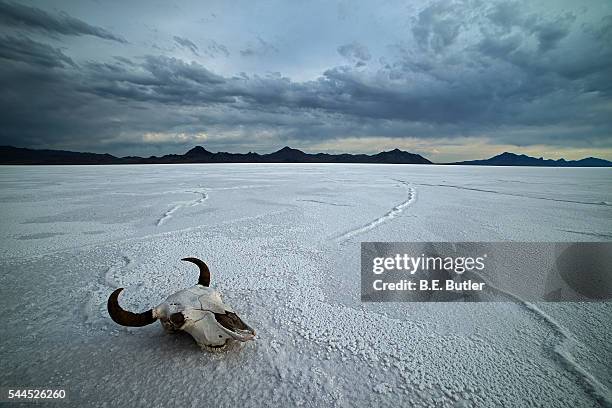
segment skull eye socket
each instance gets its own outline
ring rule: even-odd
[[[185,319],[182,313],[178,312],[177,313],[173,313],[169,318],[170,322],[176,327],[180,327],[184,324],[185,320]]]

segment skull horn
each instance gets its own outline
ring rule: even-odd
[[[200,273],[198,284],[208,287],[210,284],[210,272],[208,267],[205,262],[204,262],[199,259],[191,257],[181,259],[182,261],[186,261],[191,262],[195,264],[199,267]]]
[[[118,302],[119,295],[123,290],[123,288],[119,288],[112,293],[109,298],[107,304],[108,312],[112,320],[120,325],[134,327],[141,327],[155,322],[156,320],[153,316],[153,310],[151,309],[145,312],[139,313],[133,313],[122,309]]]

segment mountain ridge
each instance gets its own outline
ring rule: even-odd
[[[593,157],[589,157],[578,160],[568,160],[561,158],[557,160],[531,157],[523,154],[517,154],[509,152],[505,152],[487,159],[456,162],[450,164],[457,165],[474,165],[497,166],[523,166],[546,167],[608,167],[612,166],[612,162],[606,160]]]
[[[22,148],[10,146],[0,146],[0,164],[5,165],[91,165],[114,164],[159,164],[202,163],[356,163],[389,164],[435,164],[423,156],[398,149],[389,150],[370,155],[342,153],[338,154],[318,153],[308,153],[286,146],[272,153],[262,154],[252,152],[246,153],[212,152],[201,146],[195,146],[183,154],[170,154],[158,157],[154,156],[147,157],[131,156],[119,157],[107,154],[59,150]],[[567,160],[562,158],[557,160],[531,157],[523,154],[517,154],[509,152],[505,152],[487,159],[446,163],[446,165],[514,166],[559,167],[612,167],[612,161],[591,157],[578,160]]]
[[[7,146],[0,146],[0,164],[43,165],[68,164],[162,164],[185,163],[379,163],[402,164],[433,164],[432,162],[420,155],[396,149],[388,152],[381,152],[373,155],[359,154],[333,154],[321,153],[311,154],[286,146],[275,152],[264,154],[250,152],[248,153],[211,152],[200,146],[196,146],[183,154],[170,154],[159,157],[153,156],[147,158],[135,156],[118,157],[108,154],[74,152],[62,150],[40,150]]]

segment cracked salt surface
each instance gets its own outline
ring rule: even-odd
[[[612,232],[611,206],[584,204],[611,202],[610,169],[558,169],[375,165],[170,165],[81,167],[9,167],[0,167],[0,244],[2,328],[0,384],[66,386],[72,406],[262,406],[436,406],[449,407],[537,405],[559,407],[610,406],[612,346],[612,306],[608,303],[529,304],[524,302],[435,304],[413,303],[362,304],[359,299],[359,241],[544,240],[607,240]],[[158,324],[138,329],[116,326],[106,315],[105,299],[115,287],[125,287],[121,302],[127,309],[144,310],[163,301],[170,293],[193,285],[198,273],[179,260],[186,256],[199,256],[211,266],[213,283],[242,318],[256,329],[259,340],[223,353],[202,353],[189,335],[166,335]],[[157,226],[160,217],[179,204],[179,208]],[[490,293],[508,299],[508,293]]]

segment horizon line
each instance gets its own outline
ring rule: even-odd
[[[0,148],[8,148],[35,151],[42,151],[63,152],[79,154],[87,154],[105,156],[110,156],[117,159],[161,159],[168,156],[185,156],[190,152],[198,148],[202,149],[206,152],[212,154],[248,155],[267,156],[289,150],[299,152],[306,155],[312,155],[341,156],[345,155],[352,156],[364,156],[371,157],[386,153],[391,153],[395,152],[408,154],[421,157],[430,163],[416,163],[419,164],[434,164],[447,165],[477,162],[484,162],[507,154],[520,157],[551,162],[565,162],[569,163],[592,159],[603,161],[612,164],[609,160],[593,156],[589,156],[578,159],[566,159],[562,157],[558,159],[546,158],[542,156],[537,157],[528,155],[523,153],[514,153],[507,150],[486,158],[456,161],[440,162],[433,162],[426,157],[419,153],[414,153],[397,147],[389,150],[382,150],[376,153],[350,153],[346,152],[338,153],[317,152],[313,153],[309,153],[303,150],[286,145],[279,149],[268,153],[261,153],[254,151],[250,151],[247,153],[240,153],[225,151],[212,151],[207,149],[202,145],[198,144],[187,150],[183,153],[169,153],[158,156],[152,155],[147,157],[134,155],[119,156],[108,153],[97,153],[86,151],[81,151],[45,148],[37,149],[29,147],[20,147],[9,145],[0,145]]]

